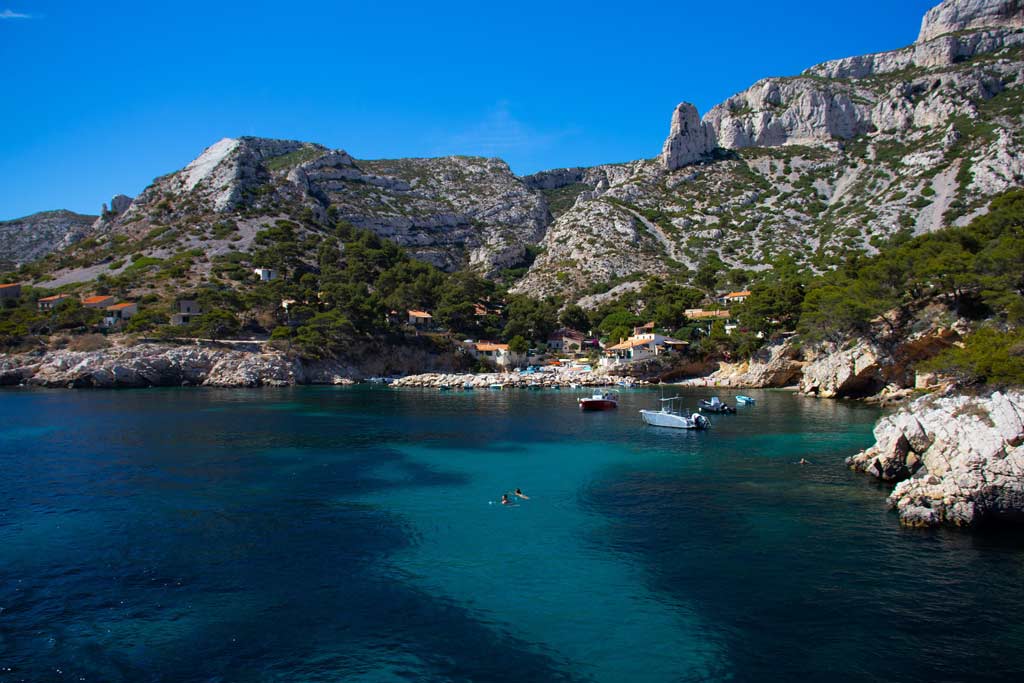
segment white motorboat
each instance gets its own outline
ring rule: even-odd
[[[642,421],[648,425],[680,429],[701,430],[711,427],[710,420],[699,412],[695,412],[689,415],[683,414],[681,408],[682,397],[661,399],[662,406],[660,410],[640,410]],[[676,401],[680,402],[678,407],[674,406]]]

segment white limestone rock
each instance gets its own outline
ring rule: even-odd
[[[791,79],[765,79],[710,110],[703,120],[715,135],[718,146],[727,149],[740,149],[750,147],[771,147],[787,145],[818,145],[838,139],[848,139],[873,131],[870,106],[866,96],[860,96],[845,86],[825,84],[810,78]]]
[[[800,387],[801,392],[827,398],[870,394],[885,385],[882,367],[885,362],[885,353],[875,345],[867,341],[861,340],[847,348],[838,348],[834,345],[827,344],[803,366]]]
[[[716,146],[713,134],[708,125],[701,121],[695,106],[687,102],[681,102],[673,112],[669,136],[665,142],[661,157],[664,167],[669,170],[674,170],[704,159]]]
[[[974,29],[993,27],[1005,27],[1020,28],[1024,27],[1024,2],[1020,0],[945,0],[925,14],[917,42],[924,42],[945,34]]]
[[[1024,395],[1017,390],[980,397],[960,395],[938,398],[930,396],[919,399],[895,414],[881,419],[874,430],[876,442],[872,447],[848,459],[847,464],[852,468],[883,479],[900,481],[889,497],[889,504],[897,510],[902,523],[911,526],[953,525],[970,526],[994,518],[1021,519],[1024,515]]]

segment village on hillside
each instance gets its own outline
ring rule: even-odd
[[[464,338],[460,330],[441,325],[430,310],[409,309],[403,312],[390,310],[381,323],[391,329],[398,329],[406,337],[433,337],[450,343],[457,351],[475,360],[479,371],[504,370],[543,365],[575,365],[589,370],[593,367],[608,368],[684,354],[693,340],[677,338],[651,321],[634,327],[627,333],[602,334],[599,329],[578,329],[563,325],[540,338],[526,339],[520,336],[507,340]],[[121,301],[109,294],[100,293],[78,296],[67,293],[41,295],[44,290],[8,283],[0,285],[0,305],[8,309],[20,306],[34,308],[36,316],[35,328],[41,333],[52,333],[59,329],[72,334],[122,335],[141,332],[131,322],[153,314],[140,301]],[[146,335],[167,340],[205,338],[209,341],[228,341],[236,339],[259,343],[272,343],[276,335],[242,334],[238,325],[203,326],[204,318],[212,317],[196,299],[178,298],[173,301],[170,315],[160,314],[157,325],[147,324]],[[723,293],[707,300],[707,308],[686,308],[684,314],[686,320],[694,324],[698,334],[711,335],[715,324],[728,336],[739,327],[728,306],[742,303],[751,293],[745,290]],[[292,315],[297,307],[309,305],[291,298],[280,301],[280,318],[283,328],[295,328],[302,322]],[[487,301],[474,304],[473,315],[478,318],[504,316],[504,303]],[[262,282],[271,282],[279,276],[270,268],[256,268],[253,275]],[[225,334],[203,334],[219,330]],[[215,311],[217,317],[226,315],[221,311]]]

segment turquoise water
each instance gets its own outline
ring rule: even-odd
[[[566,681],[841,680],[1004,680],[1023,673],[1024,544],[1016,531],[977,533],[903,530],[884,504],[887,489],[842,467],[842,458],[868,445],[878,411],[853,403],[821,401],[775,392],[757,392],[758,405],[715,418],[710,432],[681,432],[642,426],[636,410],[656,404],[658,391],[627,391],[618,412],[579,413],[572,392],[484,391],[459,393],[360,387],[267,390],[3,391],[0,399],[0,681]],[[513,506],[498,505],[502,493],[520,486],[531,498]]]

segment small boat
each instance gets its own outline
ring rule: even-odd
[[[709,400],[701,400],[699,402],[701,409],[714,413],[735,413],[736,411],[735,407],[734,407],[722,402],[718,397],[714,397]]]
[[[692,430],[701,430],[708,429],[711,425],[710,420],[705,416],[697,412],[687,415],[683,414],[681,410],[682,397],[677,397],[661,399],[662,406],[660,410],[640,410],[642,421],[647,425]],[[675,401],[679,401],[679,408],[675,407]]]
[[[737,395],[736,400],[738,404],[751,405],[756,403],[755,399],[751,397],[743,395]]]
[[[474,389],[474,385],[470,382],[466,381],[468,382],[464,382],[462,386],[463,390],[470,391]]]
[[[609,410],[617,408],[618,402],[618,394],[614,392],[605,392],[595,391],[592,396],[578,399],[579,406],[582,411],[598,411]]]
[[[489,388],[499,390],[503,389],[504,385],[504,384],[495,382],[489,385]]]
[[[441,385],[438,387],[439,391],[445,392],[443,391],[450,391],[452,387],[449,385]]]

